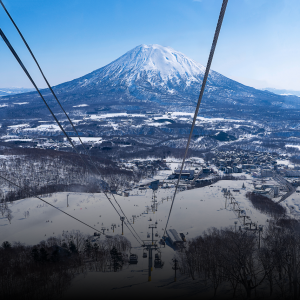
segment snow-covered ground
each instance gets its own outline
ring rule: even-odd
[[[253,188],[252,180],[238,181],[227,181],[218,182],[210,186],[181,192],[177,194],[169,224],[169,228],[174,228],[179,232],[188,233],[187,237],[192,238],[200,234],[209,227],[221,227],[234,225],[234,221],[238,220],[236,215],[229,206],[225,210],[225,199],[222,192],[222,188],[239,189],[241,192],[231,192],[239,203],[241,208],[245,210],[253,222],[257,222],[264,225],[268,217],[254,209],[251,204],[245,197],[245,193]],[[0,218],[1,233],[0,238],[0,243],[6,240],[12,241],[19,241],[30,244],[34,244],[51,236],[60,235],[62,231],[77,229],[93,235],[93,230],[76,221],[35,198],[30,198],[17,201],[9,205],[14,217],[10,224],[4,216]],[[110,228],[112,223],[121,224],[119,217],[109,202],[103,194],[67,193],[58,193],[44,199],[66,212],[100,230],[102,226]],[[130,220],[134,214],[138,216],[134,225],[141,238],[146,238],[149,222],[149,214],[144,214],[147,206],[151,206],[152,190],[143,190],[133,189],[128,197],[116,195],[116,199]],[[169,189],[159,189],[157,193],[158,209],[152,216],[152,222],[158,221],[158,234],[162,234],[170,207],[174,188]],[[125,226],[125,235],[132,243],[134,247],[138,245]],[[156,178],[162,180],[168,176],[171,171],[162,171]],[[121,234],[121,227],[117,227],[115,234]],[[23,213],[29,211],[29,217],[25,218]],[[244,181],[247,189],[240,189]],[[69,194],[69,207],[67,207],[67,194]],[[169,200],[162,200],[169,196]],[[111,228],[107,233],[111,234]]]
[[[253,222],[264,225],[269,217],[254,209],[252,205],[245,197],[246,192],[253,189],[252,179],[248,174],[245,180],[236,181],[226,180],[201,188],[179,192],[176,197],[170,219],[168,229],[173,228],[185,234],[187,239],[194,238],[210,227],[217,227],[234,226],[234,221],[238,222],[237,226],[242,226],[242,219],[238,219],[230,204],[225,210],[225,200],[222,190],[224,188],[230,189],[236,200]],[[131,292],[137,293],[142,290],[148,293],[167,292],[178,296],[185,295],[190,292],[189,288],[191,280],[182,275],[178,274],[180,287],[171,284],[174,272],[171,267],[172,259],[175,253],[173,249],[168,246],[161,248],[162,260],[166,263],[163,269],[153,269],[152,276],[152,282],[147,282],[147,268],[148,260],[142,258],[143,249],[124,225],[124,236],[130,240],[132,247],[132,252],[139,255],[139,264],[126,266],[122,272],[114,273],[107,273],[91,272],[86,276],[80,275],[73,281],[71,286],[66,292],[65,297],[69,299],[75,295],[82,295],[92,297],[98,288],[97,281],[102,283],[98,293],[109,292],[115,294]],[[18,241],[28,244],[34,244],[53,236],[58,236],[64,231],[78,230],[93,236],[94,230],[89,228],[59,211],[35,198],[29,198],[17,201],[9,205],[14,217],[10,224],[5,217],[0,216],[0,243],[6,240],[11,242]],[[42,198],[66,212],[99,230],[103,227],[110,229],[105,233],[109,235],[121,234],[121,223],[120,218],[104,195],[100,193],[96,194],[76,193],[57,193],[49,197]],[[158,234],[157,240],[162,236],[171,204],[171,197],[174,192],[174,188],[168,189],[159,189],[157,193],[158,209],[153,213],[146,214],[146,206],[150,207],[152,203],[152,193],[150,189],[145,190],[133,189],[128,197],[114,195],[128,218],[132,221],[132,215],[138,216],[132,225],[142,240],[147,239],[147,232],[151,233],[148,225],[157,223],[157,229],[153,232]],[[295,204],[296,196],[299,210],[300,202],[300,195],[293,194],[286,202]],[[153,178],[163,180],[173,171],[165,170]],[[112,223],[116,222],[117,226],[113,234],[111,227]],[[119,209],[111,196],[110,199],[119,211]],[[29,211],[29,215],[26,219],[23,213]],[[176,167],[179,162],[168,163]],[[67,207],[67,195],[69,195],[69,207]],[[241,189],[244,182],[246,189]]]
[[[286,144],[285,148],[286,146],[288,149],[288,147],[300,149],[300,145],[294,145]]]
[[[286,160],[282,159],[281,160],[277,160],[277,164],[280,165],[287,165],[285,166],[291,165],[291,162],[290,161],[285,159]]]
[[[87,142],[101,143],[103,142],[102,137],[80,137],[80,138],[84,144],[84,142]],[[72,141],[77,142],[75,143],[80,143],[79,138],[75,137],[71,137]],[[65,141],[68,141],[66,140],[68,139],[64,138]]]
[[[72,106],[76,108],[77,107],[85,107],[90,105],[87,104],[79,104],[81,105]]]
[[[299,218],[300,216],[300,193],[295,192],[282,202],[282,205],[287,208],[287,213],[295,217]]]

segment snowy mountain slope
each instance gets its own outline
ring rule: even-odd
[[[94,84],[98,84],[102,81],[114,81],[115,85],[120,84],[124,84],[130,87],[134,87],[138,81],[147,78],[147,81],[153,86],[166,85],[166,89],[168,81],[175,82],[185,81],[187,86],[192,82],[199,82],[199,78],[203,77],[205,70],[204,66],[190,59],[181,53],[169,47],[163,47],[159,45],[140,45],[122,56],[110,64],[84,77],[78,82],[76,80],[76,87],[80,86],[82,87]]]
[[[132,97],[141,100],[151,100],[155,102],[163,102],[164,98],[184,98],[181,100],[197,100],[205,70],[205,67],[172,48],[158,45],[140,45],[106,66],[78,79],[57,86],[57,90],[64,93],[68,92],[85,91],[97,90],[101,93],[103,89],[110,94],[123,91],[123,96]],[[221,92],[225,98],[246,96],[251,97],[256,90],[245,86],[227,78],[216,72],[211,70],[207,83],[206,94],[213,94]],[[257,91],[258,93],[272,97],[270,93],[261,91]]]
[[[143,45],[136,47],[111,63],[82,77],[59,85],[54,88],[59,98],[68,110],[87,113],[106,110],[115,111],[157,111],[162,109],[177,110],[193,111],[198,98],[205,70],[204,66],[172,48],[158,45]],[[273,109],[284,108],[288,109],[298,107],[298,101],[294,97],[282,96],[266,91],[257,90],[239,83],[211,70],[208,79],[201,108],[215,114],[223,112],[225,107],[228,115],[236,114],[245,111],[261,113],[261,107],[266,107]],[[25,108],[20,110],[20,114],[36,114],[42,112],[43,104],[36,93],[22,94],[9,97],[1,97],[0,100],[11,100],[34,101],[34,106],[29,109]],[[0,114],[6,112],[10,115],[18,115],[16,107],[12,108],[6,107],[0,110]],[[43,90],[43,94],[49,99],[53,99],[48,90]]]

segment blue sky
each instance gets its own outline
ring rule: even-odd
[[[54,85],[80,77],[111,62],[126,52],[140,44],[158,44],[171,47],[183,53],[206,66],[206,64],[221,5],[223,0],[84,0],[2,0],[23,33],[34,52],[51,84]],[[248,85],[258,88],[270,87],[300,90],[300,0],[229,0],[213,63],[212,69],[228,77]],[[1,38],[0,43],[0,87],[32,87]],[[21,57],[40,87],[45,86],[23,44],[2,8],[0,6],[0,26]]]

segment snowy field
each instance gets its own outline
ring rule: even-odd
[[[127,265],[121,272],[113,273],[90,272],[76,277],[65,294],[63,300],[72,299],[79,297],[93,299],[95,294],[109,292],[111,296],[118,296],[127,293],[146,293],[153,296],[166,292],[168,296],[188,296],[195,295],[197,290],[195,282],[183,275],[178,274],[178,283],[172,283],[174,272],[171,267],[175,251],[169,246],[161,247],[162,259],[165,264],[163,269],[153,269],[151,282],[148,282],[147,266],[148,260],[142,257],[143,249],[124,225],[124,236],[130,240],[132,247],[132,253],[138,254],[139,260],[138,265]],[[252,205],[245,197],[246,192],[253,189],[252,179],[247,175],[247,179],[238,181],[224,180],[206,187],[179,192],[176,197],[168,229],[174,228],[185,234],[187,239],[194,238],[210,227],[217,227],[234,226],[234,221],[238,222],[237,226],[242,226],[242,219],[238,219],[230,204],[225,210],[225,200],[222,189],[227,187],[253,222],[264,225],[269,217],[254,209]],[[11,242],[18,241],[28,244],[35,244],[52,236],[57,236],[66,231],[78,230],[93,236],[93,230],[35,198],[30,198],[17,201],[9,205],[14,217],[10,224],[6,218],[0,216],[0,243],[6,240]],[[49,197],[41,197],[45,200],[86,223],[99,230],[103,227],[110,229],[105,233],[109,235],[121,234],[121,222],[118,215],[102,193],[95,194],[77,193],[57,193]],[[152,203],[152,193],[151,189],[143,190],[133,189],[128,197],[116,195],[117,200],[128,218],[132,221],[132,215],[138,216],[132,225],[142,240],[147,239],[148,226],[157,222],[157,232],[159,236],[154,239],[158,239],[162,236],[171,204],[171,197],[174,192],[174,188],[170,189],[159,189],[157,193],[158,209],[153,213],[146,214],[146,206],[150,207]],[[173,171],[161,171],[157,178],[163,180]],[[117,226],[113,234],[111,227],[112,223],[116,222]],[[177,167],[178,162],[169,163],[175,165],[171,168]],[[69,195],[69,207],[67,207],[67,195]],[[119,209],[112,197],[110,197],[114,205]],[[29,216],[25,218],[24,213],[29,211]],[[300,194],[297,199],[300,206]],[[244,182],[246,189],[241,189]],[[234,188],[240,192],[233,192]],[[295,198],[295,193],[291,197]]]
[[[187,238],[196,237],[209,227],[221,227],[233,225],[236,220],[241,223],[243,219],[238,219],[234,211],[229,207],[225,208],[225,199],[222,192],[222,188],[237,189],[241,192],[231,192],[239,203],[241,208],[250,216],[252,221],[264,225],[268,217],[254,209],[251,204],[245,197],[246,192],[253,188],[251,179],[244,181],[220,181],[210,186],[181,192],[177,194],[169,224],[169,228],[174,228],[179,232],[188,233]],[[0,218],[1,233],[0,238],[0,243],[6,240],[12,241],[19,241],[29,244],[35,244],[48,237],[62,234],[62,230],[69,231],[75,229],[93,235],[93,230],[74,220],[36,198],[30,198],[17,201],[9,205],[14,217],[10,223],[4,216]],[[109,202],[103,194],[67,193],[58,193],[43,199],[95,228],[101,230],[102,226],[109,228],[108,234],[112,234],[111,223],[121,224],[119,217]],[[114,195],[128,218],[132,220],[132,215],[139,216],[135,221],[134,227],[142,239],[145,239],[148,231],[148,225],[158,221],[157,233],[161,236],[170,207],[174,188],[168,189],[159,189],[157,193],[158,209],[154,214],[146,214],[146,207],[152,205],[152,190],[132,190],[129,197]],[[125,235],[131,242],[134,247],[138,245],[125,226]],[[158,176],[161,180],[172,171],[164,171]],[[121,227],[117,227],[114,234],[121,234]],[[29,217],[24,217],[24,211],[29,211]],[[67,194],[69,194],[69,207],[67,207]],[[241,189],[243,182],[245,182],[246,189]],[[148,221],[151,216],[152,222]],[[115,206],[119,209],[114,201]],[[165,200],[168,196],[169,200]]]
[[[294,217],[299,218],[300,216],[300,193],[297,193],[295,192],[282,202],[282,204],[286,209],[287,207],[287,213]]]
[[[80,137],[80,138],[83,143],[92,142],[97,143],[101,143],[103,142],[102,137]],[[72,141],[74,141],[74,142],[79,144],[80,142],[78,137],[71,137]],[[64,141],[67,141],[67,138],[64,138]]]

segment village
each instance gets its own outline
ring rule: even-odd
[[[185,165],[182,171],[179,186],[179,190],[187,190],[207,186],[222,179],[241,180],[251,180],[253,184],[253,192],[270,198],[277,202],[282,201],[295,192],[300,192],[299,188],[300,166],[289,162],[287,155],[281,155],[274,153],[266,153],[243,151],[227,151],[225,152],[216,152],[205,158],[192,157],[185,161]],[[148,159],[121,160],[120,167],[132,171],[143,170],[147,179],[140,182],[139,185],[133,185],[132,188],[146,189],[153,180],[151,178],[157,178],[156,174],[162,170],[166,170],[169,175],[165,178],[161,178],[159,185],[162,188],[173,188],[179,178],[181,163],[175,159],[167,158],[169,159]],[[130,189],[122,192],[127,196],[130,194]]]

